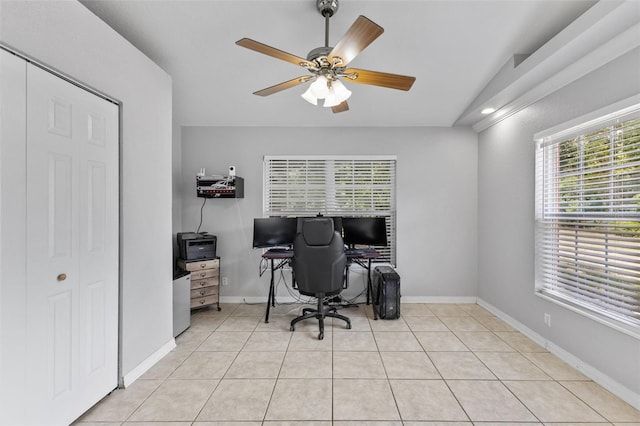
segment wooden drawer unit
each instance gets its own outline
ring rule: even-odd
[[[190,272],[191,288],[191,309],[195,309],[215,305],[220,310],[219,298],[220,258],[205,260],[187,261],[180,259],[178,261],[178,266],[182,269]]]

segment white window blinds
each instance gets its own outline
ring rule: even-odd
[[[313,216],[320,213],[326,216],[377,216],[386,218],[388,247],[375,247],[382,255],[380,261],[395,263],[395,189],[396,161],[394,157],[384,156],[265,156],[264,161],[264,199],[263,212],[265,217],[274,216]]]
[[[538,140],[536,150],[536,284],[537,290],[549,296],[560,299],[582,309],[593,311],[640,329],[640,105],[613,115]]]

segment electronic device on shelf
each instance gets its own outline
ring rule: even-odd
[[[351,247],[355,245],[380,246],[387,246],[386,222],[384,217],[342,217],[342,226],[344,243]]]
[[[177,242],[180,258],[186,260],[212,259],[216,257],[216,251],[217,237],[209,234],[205,232],[201,233],[189,232],[183,232],[181,233],[177,233]]]
[[[291,246],[297,231],[297,218],[293,217],[272,217],[268,218],[255,218],[253,230],[253,248],[263,248],[284,247]]]
[[[225,176],[209,176],[197,175],[196,177],[197,197],[206,198],[244,198],[244,179],[235,175]],[[232,171],[235,173],[235,166]]]

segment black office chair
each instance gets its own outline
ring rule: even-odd
[[[324,306],[324,297],[338,295],[344,289],[346,267],[347,261],[342,237],[335,229],[332,218],[315,218],[303,219],[301,230],[294,239],[292,264],[293,276],[299,292],[303,295],[317,297],[317,309],[303,308],[303,315],[292,320],[290,330],[294,332],[296,323],[309,318],[317,318],[319,322],[319,333],[318,337],[321,341],[324,336],[324,317],[338,318],[347,322],[347,330],[351,328],[350,319],[337,313],[335,307]]]

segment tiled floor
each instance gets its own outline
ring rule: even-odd
[[[640,413],[576,371],[478,305],[430,304],[402,304],[402,319],[373,321],[369,307],[350,308],[341,312],[352,318],[352,330],[345,329],[342,321],[328,322],[324,340],[317,340],[318,322],[310,320],[299,323],[295,332],[289,332],[289,322],[301,309],[300,305],[277,306],[268,325],[263,320],[265,305],[223,305],[223,311],[207,310],[193,313],[191,327],[177,339],[177,348],[128,388],[115,391],[78,420],[78,426],[99,425],[216,426],[368,425],[387,426],[405,425],[538,424],[640,425]]]

